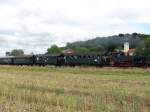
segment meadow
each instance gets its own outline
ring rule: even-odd
[[[146,68],[147,69],[135,68],[122,69],[114,68],[105,68],[85,67],[87,68],[81,67],[82,68],[77,67],[73,68],[65,67],[58,68],[54,67],[38,67],[16,66],[0,66],[0,112],[150,112],[150,69]]]

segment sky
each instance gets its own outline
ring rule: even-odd
[[[150,0],[0,0],[0,55],[5,55],[5,51],[10,51],[13,49],[23,49],[27,55],[32,52],[36,54],[42,53],[46,52],[47,48],[56,43],[58,46],[62,46],[66,45],[66,43],[70,42],[86,40],[94,38],[98,36],[104,36],[113,35],[121,33],[132,33],[134,32],[150,34]]]

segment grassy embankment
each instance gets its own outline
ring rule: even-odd
[[[0,112],[150,112],[150,69],[139,69],[135,68],[129,69],[124,69],[102,68],[69,68],[39,67],[20,67],[0,66]]]

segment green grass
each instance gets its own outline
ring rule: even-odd
[[[75,68],[64,67],[60,68],[50,67],[31,67],[9,66],[0,66],[0,112],[150,112],[150,69],[145,69],[131,68],[127,69],[107,68],[96,68],[92,67],[82,68],[77,67]]]

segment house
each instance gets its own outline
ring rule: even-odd
[[[135,52],[135,49],[129,49],[127,53],[128,53],[129,56],[133,56]]]
[[[70,49],[65,49],[67,50],[63,50],[62,53],[67,54],[74,54],[76,52],[74,50]]]

